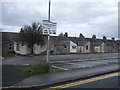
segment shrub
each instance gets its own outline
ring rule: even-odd
[[[31,74],[31,67],[22,67],[22,69],[21,69],[23,73],[30,74]]]
[[[36,64],[31,67],[24,68],[23,72],[29,74],[33,75],[45,73],[49,72],[51,65],[50,63],[46,62],[40,62]]]
[[[32,69],[31,74],[36,74],[45,73],[49,72],[49,71],[51,64],[47,62],[40,62],[32,66]]]

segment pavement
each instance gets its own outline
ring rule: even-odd
[[[60,72],[55,72],[47,74],[43,74],[39,75],[31,76],[25,79],[14,85],[9,87],[10,88],[25,88],[36,87],[40,86],[39,87],[41,86],[50,85],[57,83],[68,81],[80,78],[84,78],[100,74],[105,73],[111,72],[114,71],[118,71],[118,65],[114,64],[113,65],[98,67],[94,68],[90,68],[78,69],[66,71]]]
[[[118,71],[119,66],[118,68],[119,63],[118,58],[118,54],[116,53],[108,54],[100,54],[78,55],[62,55],[52,56],[53,59],[51,61],[56,68],[60,68],[65,70],[66,71],[59,72],[55,72],[44,74],[39,75],[31,76],[28,77],[23,75],[24,76],[15,83],[10,85],[5,88],[13,88],[20,87],[18,88],[29,87],[33,87],[49,85],[61,82],[63,82],[80,78],[83,78],[92,76],[104,73],[106,73],[114,71]],[[6,65],[19,65],[28,64],[33,64],[44,59],[46,57],[42,56],[41,59],[37,56],[33,57],[21,57],[17,56],[19,57],[15,57],[5,58],[5,60],[3,62],[3,66]],[[66,58],[67,56],[69,59],[69,60]],[[19,79],[19,76],[18,77]]]

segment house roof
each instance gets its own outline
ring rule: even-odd
[[[120,44],[120,40],[117,40],[116,42],[119,46]]]
[[[112,40],[107,40],[103,42],[107,45],[113,45],[114,44]]]
[[[83,46],[84,45],[88,42],[90,41],[93,45],[98,46],[102,44],[103,42],[108,45],[110,45],[114,44],[114,42],[120,45],[120,40],[117,40],[113,42],[112,40],[108,40],[98,39],[94,39],[94,40],[91,38],[86,38],[80,37],[82,38],[78,37],[67,37],[55,36],[51,36],[50,39],[50,41],[57,45],[65,42],[66,41],[71,41],[75,43],[79,46]],[[7,32],[2,32],[2,41],[6,42],[4,41],[11,41],[9,42],[15,41],[19,41],[19,33]],[[45,41],[47,41],[47,37],[45,34],[44,37]]]
[[[18,41],[19,40],[18,36],[19,38],[19,33],[6,32],[2,32],[2,41]]]
[[[83,46],[84,45],[88,42],[85,38],[81,37],[70,37],[68,38],[79,46]]]
[[[57,45],[57,43],[58,45],[60,41],[69,40],[69,38],[65,37],[55,36],[51,36],[50,39],[53,43]]]
[[[59,44],[60,45],[65,45],[70,43],[70,40],[62,40],[64,41],[60,41]]]
[[[96,42],[98,41],[92,43],[94,44],[92,45],[96,46],[100,46],[103,42]]]

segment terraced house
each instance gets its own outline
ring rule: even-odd
[[[115,38],[110,39],[112,40],[105,38],[107,37],[103,36],[103,39],[100,39],[96,38],[96,35],[93,35],[92,38],[85,38],[81,33],[79,37],[73,37],[57,36],[51,36],[50,39],[50,49],[51,53],[57,54],[66,53],[66,54],[73,53],[112,53],[119,52],[120,50],[120,40],[115,40]],[[30,54],[30,47],[26,44],[24,42],[24,44],[20,41],[18,37],[19,35],[19,33],[3,32],[2,33],[2,54],[10,54],[8,53],[20,54],[24,55],[26,54]],[[44,36],[45,44],[44,46],[39,45],[35,44],[33,50],[34,48],[34,54],[39,54],[44,52],[44,54],[47,50],[47,36]]]

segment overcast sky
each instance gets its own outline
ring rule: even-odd
[[[107,36],[108,38],[115,37],[117,38],[118,36],[118,2],[52,2],[51,5],[51,21],[57,22],[57,35],[62,32],[68,32],[68,35],[74,37],[74,36],[78,37],[81,32],[85,37],[92,37],[93,33],[94,35],[95,33],[98,38],[102,38],[103,36]],[[2,3],[2,29],[3,31],[12,32],[19,32],[21,27],[22,27],[25,25],[29,25],[33,22],[42,22],[42,20],[44,20],[48,19],[48,2],[20,2],[6,2]]]

